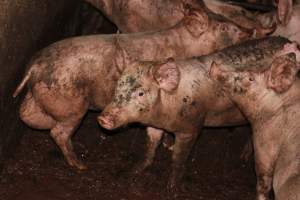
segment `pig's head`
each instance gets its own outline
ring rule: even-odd
[[[289,53],[275,58],[270,66],[266,69],[246,69],[240,70],[222,66],[215,63],[212,63],[209,74],[212,79],[217,81],[224,91],[234,100],[256,100],[260,98],[266,94],[266,92],[273,91],[277,94],[285,93],[292,85],[296,77],[297,72],[299,67],[297,66],[295,53]]]
[[[182,22],[187,31],[195,38],[200,39],[201,36],[203,40],[208,40],[212,39],[216,41],[216,45],[223,47],[228,46],[233,44],[247,39],[251,37],[255,29],[247,29],[240,26],[228,20],[224,17],[216,14],[206,8],[193,8],[187,7],[185,13],[185,15]],[[220,47],[215,47],[218,48]]]
[[[156,106],[159,101],[161,92],[172,93],[177,89],[179,82],[180,74],[179,70],[175,64],[174,61],[168,60],[168,62],[159,64],[151,62],[140,62],[126,68],[118,81],[114,96],[112,101],[104,110],[98,118],[100,125],[107,129],[114,129],[132,122],[142,122],[146,123],[147,119],[151,118],[151,113],[154,112]]]

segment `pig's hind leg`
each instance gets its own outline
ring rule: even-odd
[[[31,91],[28,91],[20,107],[20,117],[24,123],[33,128],[40,129],[50,129],[54,126],[55,122],[55,121],[52,117],[45,113],[34,99]]]
[[[78,126],[81,120],[81,117],[80,119],[74,120],[69,120],[65,122],[59,122],[52,128],[50,133],[52,137],[61,150],[64,155],[65,158],[70,166],[75,167],[80,170],[83,170],[87,168],[77,157],[73,149],[73,146],[71,141],[71,137]]]
[[[83,117],[88,109],[88,103],[86,100],[84,93],[80,93],[73,88],[69,88],[69,90],[64,89],[62,92],[59,87],[48,87],[45,83],[40,83],[35,85],[33,89],[35,99],[37,100],[44,111],[48,114],[55,120],[55,124],[51,128],[50,134],[54,140],[61,150],[63,154],[69,165],[77,168],[80,170],[86,169],[86,167],[77,157],[73,149],[71,138],[73,134],[79,125]]]
[[[53,112],[53,116],[56,120],[55,126],[51,129],[50,134],[57,144],[61,150],[63,154],[69,165],[78,169],[83,170],[87,168],[77,157],[74,151],[71,139],[72,136],[81,122],[83,117],[87,111],[87,105],[84,100],[79,99],[73,101],[77,103],[71,105],[66,102],[62,101],[58,103],[63,103],[64,107],[69,111],[66,113],[59,113],[59,109]]]
[[[51,136],[55,141],[62,151],[69,165],[73,166],[79,169],[84,169],[86,168],[77,158],[73,150],[73,147],[71,141],[71,137],[80,122],[82,117],[84,114],[70,118],[61,122],[55,119],[46,112],[36,100],[33,96],[30,90],[26,95],[21,105],[20,110],[20,117],[24,123],[33,128],[38,129],[51,129]]]

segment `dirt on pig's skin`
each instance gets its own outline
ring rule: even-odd
[[[144,154],[146,135],[144,129],[137,126],[121,130],[112,134],[101,129],[96,122],[96,114],[90,113],[84,121],[74,139],[76,152],[88,166],[88,170],[81,172],[76,171],[68,166],[59,150],[47,132],[37,131],[27,129],[14,155],[6,163],[0,179],[0,200],[7,200],[116,200],[155,200],[176,199],[173,195],[166,192],[166,185],[170,169],[170,152],[161,145],[158,150],[158,154],[152,166],[141,175],[136,177],[134,182],[129,175],[130,169],[140,160]],[[177,200],[254,200],[255,196],[255,185],[256,179],[252,160],[246,164],[238,158],[251,130],[247,127],[239,127],[231,130],[225,129],[205,129],[197,143],[188,161],[186,173],[183,182],[187,191],[178,194]]]

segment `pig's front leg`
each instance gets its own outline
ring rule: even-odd
[[[137,165],[134,169],[134,173],[140,173],[143,171],[152,164],[155,156],[156,150],[160,143],[164,132],[163,130],[150,127],[148,127],[147,130],[147,137],[148,135],[147,142],[147,147],[145,157],[143,161]]]
[[[194,132],[196,133],[176,133],[175,142],[173,149],[172,160],[172,172],[170,178],[169,176],[169,181],[167,186],[169,191],[172,192],[177,190],[183,176],[185,168],[185,163],[194,144],[196,140],[198,133],[199,132]]]
[[[269,196],[272,186],[274,169],[274,165],[278,154],[278,149],[280,145],[273,142],[274,141],[276,141],[276,138],[269,137],[273,134],[269,132],[256,132],[256,130],[253,134],[253,138],[255,157],[255,166],[257,178],[257,182],[256,191],[257,193],[256,200],[269,200]]]

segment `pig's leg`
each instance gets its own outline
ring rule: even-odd
[[[260,132],[258,133],[253,133],[253,138],[255,157],[255,166],[257,178],[257,184],[256,188],[257,194],[256,200],[269,200],[269,194],[271,190],[272,186],[274,169],[274,164],[276,160],[278,153],[278,149],[280,145],[271,142],[277,139],[275,138],[268,137],[272,135],[270,132],[266,132],[262,133]]]
[[[134,172],[135,173],[139,173],[141,172],[149,166],[151,165],[154,159],[156,150],[161,141],[164,131],[162,130],[150,127],[148,127],[147,130],[148,141],[147,142],[147,148],[146,152],[145,159],[135,167]]]
[[[50,133],[52,137],[61,150],[63,154],[69,165],[78,168],[79,170],[83,170],[87,168],[77,157],[73,149],[73,146],[71,141],[71,137],[76,129],[79,123],[80,123],[80,119],[75,121],[71,121],[62,123],[57,123],[55,127],[51,129],[51,133]]]
[[[176,190],[178,185],[179,185],[184,173],[185,163],[194,144],[196,140],[198,134],[192,133],[194,134],[188,133],[179,133],[177,134],[176,135],[175,142],[172,157],[172,171],[168,184],[168,191],[172,191]]]
[[[28,125],[33,128],[42,129],[51,129],[51,135],[55,141],[62,151],[67,161],[70,165],[78,168],[79,169],[84,169],[86,168],[77,158],[73,150],[70,138],[80,122],[82,117],[85,112],[74,119],[69,118],[68,121],[63,123],[56,120],[51,116],[46,113],[40,106],[33,97],[32,93],[29,91],[26,95],[21,105],[20,110],[20,116],[22,120]]]
[[[45,113],[37,103],[33,97],[33,96],[30,90],[26,95],[20,107],[20,117],[24,123],[33,128],[40,129],[51,129],[55,124],[56,123],[54,119],[50,116]]]
[[[35,98],[41,106],[45,112],[49,114],[54,119],[56,123],[51,129],[50,134],[62,151],[67,161],[70,165],[75,167],[81,170],[86,168],[77,158],[73,150],[73,147],[71,141],[71,137],[80,123],[88,108],[88,103],[86,100],[85,96],[74,88],[70,88],[68,91],[66,88],[61,92],[59,88],[53,87],[48,87],[46,83],[40,82],[35,85],[33,89],[33,93]]]

